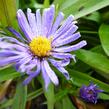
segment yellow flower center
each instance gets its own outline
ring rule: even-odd
[[[34,38],[30,43],[29,45],[31,50],[36,56],[40,57],[44,57],[49,55],[49,51],[51,50],[51,40],[50,40],[45,37],[40,36],[35,38]]]

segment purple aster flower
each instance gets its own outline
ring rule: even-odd
[[[10,64],[12,64],[16,66],[17,71],[21,72],[25,72],[28,76],[24,82],[24,84],[27,84],[35,77],[41,72],[45,83],[45,88],[47,88],[48,84],[52,81],[55,85],[59,85],[59,81],[55,73],[51,68],[49,64],[50,63],[55,67],[68,79],[70,78],[68,72],[64,67],[69,64],[71,58],[75,61],[75,55],[70,54],[71,51],[74,51],[79,49],[85,46],[86,45],[86,41],[82,41],[74,45],[66,45],[76,40],[81,36],[79,32],[75,32],[78,28],[75,24],[74,17],[71,15],[62,23],[64,16],[63,12],[59,12],[58,17],[57,15],[56,20],[54,19],[55,13],[55,6],[51,4],[50,8],[48,8],[44,9],[42,14],[41,16],[40,9],[36,10],[36,13],[31,13],[31,9],[27,9],[27,19],[26,17],[22,10],[20,8],[17,12],[17,15],[18,23],[25,37],[22,37],[22,35],[14,30],[15,29],[9,28],[9,29],[12,33],[16,35],[17,39],[10,37],[1,37],[0,40],[0,66],[4,66]],[[63,23],[62,24],[62,25],[59,24]]]
[[[97,102],[99,92],[100,93],[104,91],[99,89],[98,89],[97,85],[92,83],[91,82],[89,86],[87,86],[83,85],[80,89],[79,95],[81,99],[82,97],[82,99],[87,102],[91,102],[96,104]]]

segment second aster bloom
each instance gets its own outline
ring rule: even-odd
[[[99,92],[100,93],[104,91],[99,89],[98,89],[97,85],[92,83],[91,82],[89,86],[87,86],[83,85],[80,89],[79,96],[80,94],[80,99],[81,97],[84,101],[94,103],[96,104],[97,102]]]
[[[81,36],[79,32],[75,32],[78,28],[75,24],[74,17],[71,15],[62,23],[64,16],[65,15],[61,12],[60,11],[58,15],[55,20],[54,18],[55,14],[55,6],[51,4],[50,8],[47,8],[43,10],[42,14],[41,16],[40,9],[36,10],[36,13],[31,13],[31,9],[27,9],[27,18],[21,9],[20,8],[17,12],[17,17],[19,25],[25,37],[22,37],[22,35],[14,30],[15,29],[10,28],[10,31],[16,35],[17,39],[10,37],[1,37],[0,40],[0,66],[4,66],[10,64],[11,64],[15,65],[17,70],[20,72],[25,72],[28,76],[24,82],[24,84],[27,84],[35,77],[41,72],[45,83],[45,87],[47,88],[49,83],[52,82],[56,85],[60,84],[58,78],[55,73],[51,68],[49,64],[50,63],[55,67],[68,79],[70,78],[68,73],[65,69],[64,67],[69,64],[71,58],[75,61],[75,55],[70,54],[71,51],[74,51],[79,49],[85,46],[86,45],[86,41],[82,41],[76,44],[72,45],[68,45],[68,43],[70,43],[76,40]]]

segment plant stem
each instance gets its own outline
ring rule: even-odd
[[[48,108],[46,109],[54,109],[54,103],[55,99],[54,94],[54,85],[51,83],[50,83],[47,89],[46,91],[45,89],[45,95],[47,100],[47,104]]]
[[[54,109],[54,103],[48,101],[47,104],[48,108],[46,109]]]
[[[93,34],[98,34],[98,32],[94,31],[85,31],[81,30],[78,32],[82,33]]]

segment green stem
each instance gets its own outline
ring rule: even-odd
[[[98,34],[98,32],[94,31],[87,31],[81,30],[78,32],[82,33],[93,34]]]
[[[54,103],[55,99],[54,94],[54,85],[51,83],[48,87],[46,91],[45,89],[45,96],[47,100],[47,104],[48,108],[46,109],[54,109]]]
[[[48,102],[47,103],[48,109],[54,109],[54,103]]]
[[[54,109],[55,97],[54,90],[54,86],[51,82],[49,85],[47,88],[48,89],[45,89],[45,85],[43,79],[41,79],[40,75],[38,78],[39,81],[42,85],[44,90],[44,94],[46,98],[47,102],[47,104],[48,108],[46,109]]]

